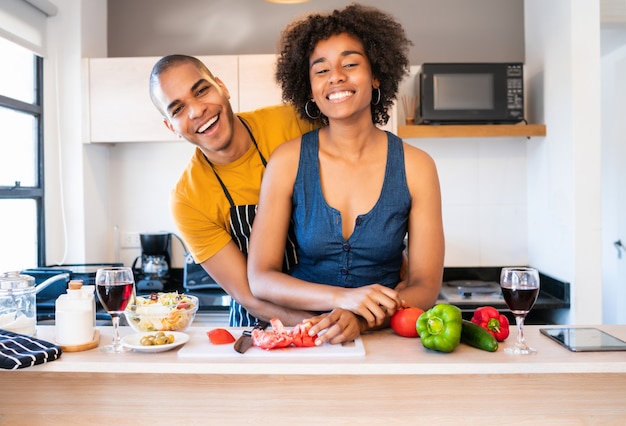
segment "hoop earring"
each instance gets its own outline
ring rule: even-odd
[[[372,102],[372,105],[378,105],[380,103],[381,99],[381,91],[379,87],[378,87],[374,89],[377,93],[377,97],[376,102]]]
[[[316,120],[320,118],[321,116],[321,112],[318,107],[318,115],[316,116],[311,115],[308,108],[309,108],[309,104],[311,101],[314,105],[314,101],[310,100],[308,100],[305,104],[305,112],[308,117],[312,120]]]

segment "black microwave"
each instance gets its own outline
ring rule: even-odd
[[[515,123],[524,121],[524,80],[522,63],[423,63],[417,78],[419,103],[416,114],[420,124]]]

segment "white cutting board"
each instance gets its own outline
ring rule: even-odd
[[[234,343],[221,345],[213,345],[206,336],[202,339],[200,335],[194,335],[178,352],[178,357],[190,359],[208,359],[242,357],[250,358],[254,357],[268,359],[284,359],[288,358],[292,359],[314,357],[314,358],[353,357],[365,356],[365,351],[361,337],[357,338],[354,342],[343,344],[325,344],[321,346],[311,347],[293,347],[268,350],[264,350],[253,346],[243,354],[237,353],[234,349]],[[232,335],[237,339],[241,334],[243,330],[237,330],[229,329]]]

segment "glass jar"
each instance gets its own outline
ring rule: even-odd
[[[16,272],[7,272],[0,275],[0,329],[31,336],[36,335],[36,283],[34,277]]]

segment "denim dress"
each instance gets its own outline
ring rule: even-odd
[[[354,229],[348,240],[343,238],[341,213],[326,203],[321,187],[318,150],[319,144],[319,131],[315,130],[303,135],[298,169],[292,198],[293,206],[292,216],[297,246],[298,265],[292,270],[292,276],[311,282],[353,288],[378,283],[393,289],[399,281],[405,238],[407,231],[411,199],[406,179],[402,139],[387,132],[388,148],[386,168],[383,186],[377,202],[370,211],[357,217],[354,224]]]

